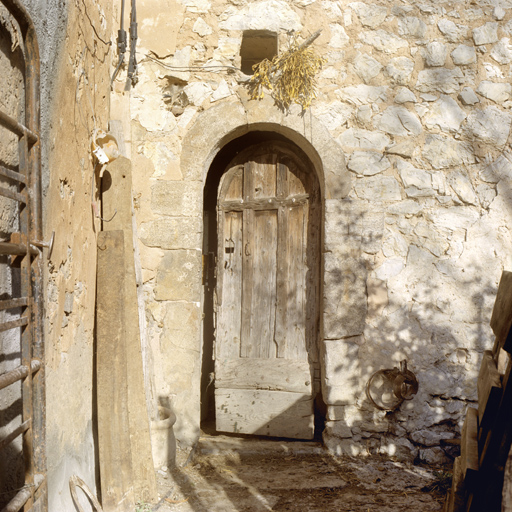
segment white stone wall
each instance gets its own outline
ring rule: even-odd
[[[444,457],[439,441],[457,433],[467,403],[476,400],[476,377],[482,351],[493,347],[489,321],[501,270],[511,268],[512,151],[509,144],[511,121],[512,1],[466,2],[358,2],[307,0],[284,1],[154,0],[143,2],[139,10],[139,84],[130,92],[131,155],[134,166],[134,192],[147,311],[149,343],[152,352],[157,396],[170,396],[177,415],[177,440],[186,447],[198,436],[202,298],[201,282],[202,202],[204,179],[212,158],[228,140],[266,121],[285,124],[268,102],[249,101],[241,79],[239,49],[244,29],[276,30],[282,49],[291,30],[304,39],[321,27],[322,33],[313,46],[327,61],[319,76],[318,98],[303,119],[322,125],[327,135],[322,141],[304,133],[313,148],[328,145],[342,149],[353,184],[338,190],[326,185],[327,175],[321,177],[324,194],[323,300],[322,309],[323,398],[327,404],[326,445],[335,452],[381,452],[433,461]],[[375,409],[365,396],[365,384],[374,371],[395,366],[404,358],[419,380],[419,393],[391,415]],[[230,116],[203,123],[204,137],[185,142],[208,110],[230,104]],[[114,99],[123,96],[123,74],[115,86]],[[320,174],[327,164],[321,157],[315,164]],[[341,158],[333,174],[346,172]]]

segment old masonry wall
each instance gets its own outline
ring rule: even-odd
[[[176,434],[180,448],[191,446],[199,434],[202,327],[201,256],[203,237],[203,185],[211,161],[225,143],[254,128],[280,132],[297,142],[307,141],[323,186],[324,201],[322,330],[321,334],[323,399],[328,404],[324,441],[333,452],[355,454],[370,451],[439,462],[446,457],[439,440],[456,436],[467,404],[476,400],[476,376],[482,351],[491,347],[490,314],[501,270],[511,268],[512,153],[509,142],[511,122],[512,2],[507,0],[431,2],[280,0],[250,2],[242,0],[147,0],[139,2],[138,84],[126,93],[123,73],[115,83],[111,117],[121,119],[134,171],[134,200],[147,320],[147,357],[154,377],[153,400],[168,396],[177,415]],[[313,48],[327,60],[318,77],[318,97],[305,117],[279,114],[268,97],[261,102],[249,100],[239,69],[241,39],[246,29],[276,32],[282,50],[291,32],[304,39],[321,27],[322,31]],[[395,366],[404,358],[419,380],[419,393],[393,414],[375,409],[365,396],[365,384],[374,371]],[[339,151],[337,161],[327,161]]]

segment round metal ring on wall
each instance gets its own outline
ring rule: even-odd
[[[96,512],[104,512],[100,504],[95,496],[82,479],[75,475],[71,475],[69,482],[70,492],[74,503],[79,512],[85,512],[79,503],[78,498],[76,491],[76,487],[80,487],[89,499]]]
[[[390,411],[396,410],[405,399],[402,397],[397,397],[394,391],[394,382],[399,373],[398,369],[392,370],[379,370],[372,374],[366,385],[366,394],[371,403],[379,410]]]

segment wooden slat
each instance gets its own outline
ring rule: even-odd
[[[463,512],[464,508],[465,489],[464,480],[461,464],[461,456],[454,459],[453,469],[452,484],[449,493],[447,497],[445,511],[448,512]]]
[[[219,221],[224,228],[219,236],[218,263],[219,267],[217,285],[217,304],[215,358],[220,362],[240,357],[241,323],[241,311],[240,306],[242,299],[242,212],[220,212]]]
[[[481,365],[477,384],[478,394],[479,439],[485,438],[486,434],[492,423],[496,415],[500,401],[502,392],[501,379],[500,375],[498,371],[491,351],[485,351],[483,357]]]
[[[0,301],[0,310],[12,309],[20,307],[27,306],[28,304],[28,298],[26,297],[21,297],[23,298],[19,298],[4,300]]]
[[[25,255],[27,252],[27,248],[25,244],[18,243],[4,242],[0,242],[0,255]],[[36,248],[31,246],[29,251],[31,255],[37,255],[40,253]]]
[[[269,436],[284,436],[297,439],[312,439],[314,431],[313,398],[309,395],[277,391],[234,389],[216,389],[215,396],[217,405],[216,427],[218,431]]]
[[[220,388],[241,389],[256,389],[286,391],[300,393],[311,393],[312,388],[310,370],[308,362],[304,361],[287,360],[278,358],[270,359],[242,359],[227,361],[217,366],[215,371],[216,387]]]
[[[219,205],[220,209],[227,210],[241,211],[246,209],[257,210],[275,209],[282,206],[285,207],[291,207],[304,204],[309,200],[309,194],[299,194],[290,198],[280,198],[276,197],[270,198],[269,197],[260,199],[245,200],[242,202],[239,200],[224,201]]]
[[[468,408],[462,431],[461,450],[461,468],[467,485],[471,485],[475,482],[479,468],[478,445],[478,410],[472,407]]]
[[[496,337],[496,344],[493,352],[495,355],[501,346],[510,353],[512,349],[512,340],[507,340],[512,324],[512,272],[507,271],[503,271],[500,281],[491,319],[490,325]]]
[[[28,318],[26,317],[21,317],[21,318],[14,320],[6,322],[0,323],[0,332],[19,327],[26,326],[28,323]]]

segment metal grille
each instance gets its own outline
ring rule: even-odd
[[[17,142],[17,162],[0,162],[0,196],[14,202],[7,210],[12,217],[10,225],[14,227],[7,239],[0,241],[0,254],[1,266],[8,269],[16,278],[16,282],[7,293],[3,293],[0,308],[1,318],[6,319],[0,325],[0,333],[19,339],[18,366],[0,375],[0,393],[8,393],[16,386],[21,386],[21,421],[0,439],[0,453],[14,443],[21,443],[24,468],[24,485],[12,490],[12,497],[1,512],[34,511],[47,511],[47,500],[45,439],[44,349],[42,327],[41,278],[40,259],[42,231],[39,101],[40,80],[39,75],[40,68],[38,44],[34,26],[28,13],[18,0],[0,0],[17,24],[16,32],[21,36],[23,63],[22,69],[24,84],[24,105],[18,110],[22,112],[22,121],[0,110],[0,146],[13,137]],[[0,90],[5,91],[9,84],[1,83],[7,78],[0,76]]]

